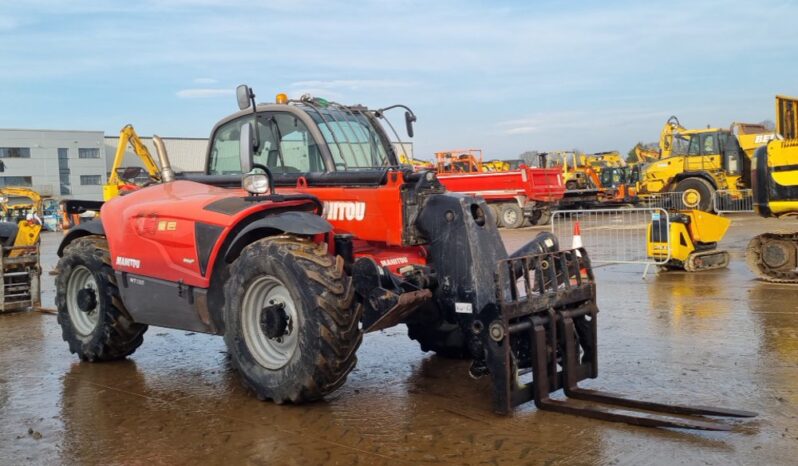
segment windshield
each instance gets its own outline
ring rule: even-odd
[[[380,133],[374,126],[375,122],[364,114],[341,107],[329,107],[323,108],[307,105],[306,111],[316,123],[330,149],[337,170],[349,170],[363,168],[385,167],[391,164]]]
[[[688,135],[674,134],[672,141],[672,152],[671,150],[673,156],[682,155],[687,155],[690,141],[690,136]]]

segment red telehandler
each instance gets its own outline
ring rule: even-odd
[[[299,402],[321,398],[342,384],[354,365],[362,334],[404,323],[423,349],[472,360],[471,375],[492,378],[494,411],[507,414],[514,406],[532,400],[541,409],[645,426],[729,430],[731,425],[700,417],[641,416],[549,399],[549,393],[563,389],[568,396],[614,405],[677,414],[746,417],[752,412],[646,403],[577,387],[577,381],[598,377],[596,287],[586,250],[561,250],[554,235],[543,233],[510,256],[505,249],[489,208],[482,198],[447,192],[433,173],[403,169],[380,122],[391,108],[403,107],[409,137],[416,117],[403,105],[374,110],[361,106],[346,106],[307,96],[295,101],[278,94],[277,103],[256,105],[252,90],[243,85],[236,91],[241,111],[221,120],[212,131],[204,175],[161,176],[163,182],[108,201],[102,206],[100,220],[75,225],[60,244],[57,304],[64,338],[83,361],[102,361],[122,358],[136,351],[149,324],[224,336],[232,362],[246,385],[262,399]],[[158,151],[162,169],[169,164],[165,151]]]

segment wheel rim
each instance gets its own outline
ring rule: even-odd
[[[298,345],[298,316],[295,304],[290,294],[284,284],[274,277],[260,277],[250,284],[243,298],[241,322],[246,345],[255,360],[263,367],[274,370],[283,367],[293,357]],[[288,320],[286,333],[280,337],[270,339],[264,332],[261,325],[261,318],[264,307],[281,303]]]
[[[682,197],[682,202],[686,208],[694,208],[698,207],[701,201],[701,194],[695,189],[691,188],[683,192]]]
[[[99,300],[98,285],[91,271],[86,266],[77,266],[72,272],[68,280],[66,301],[70,319],[76,332],[80,335],[85,337],[90,335],[96,327],[99,320]],[[86,310],[81,309],[78,300],[78,296],[80,291],[86,289],[91,289],[96,298],[93,306]]]
[[[516,212],[512,209],[506,209],[503,213],[503,219],[506,225],[512,225],[516,223],[518,216]]]

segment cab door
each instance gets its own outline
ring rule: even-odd
[[[688,153],[685,162],[685,171],[709,171],[721,169],[721,159],[719,147],[719,138],[721,134],[718,132],[711,132],[709,133],[700,133],[692,136],[688,147]]]

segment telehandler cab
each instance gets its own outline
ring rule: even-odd
[[[508,415],[515,405],[534,400],[538,408],[643,426],[727,430],[731,426],[708,419],[632,415],[549,399],[549,393],[563,389],[568,396],[622,406],[669,413],[745,417],[754,413],[641,402],[578,387],[576,382],[597,376],[597,314],[595,282],[586,250],[560,250],[556,238],[545,232],[510,256],[505,249],[490,211],[483,199],[445,191],[433,172],[404,170],[380,121],[389,109],[403,107],[409,136],[416,116],[403,105],[374,110],[361,106],[347,106],[308,96],[292,101],[280,93],[275,104],[255,105],[254,94],[246,85],[237,90],[240,111],[220,121],[212,130],[205,175],[163,176],[163,182],[114,199],[103,205],[99,222],[80,224],[66,235],[59,249],[61,274],[57,282],[57,301],[64,339],[83,360],[99,361],[129,356],[140,344],[148,324],[224,335],[232,363],[259,398],[298,402],[321,398],[341,385],[355,364],[355,352],[364,333],[407,323],[410,337],[420,342],[422,350],[472,359],[471,375],[492,377],[494,411]]]

